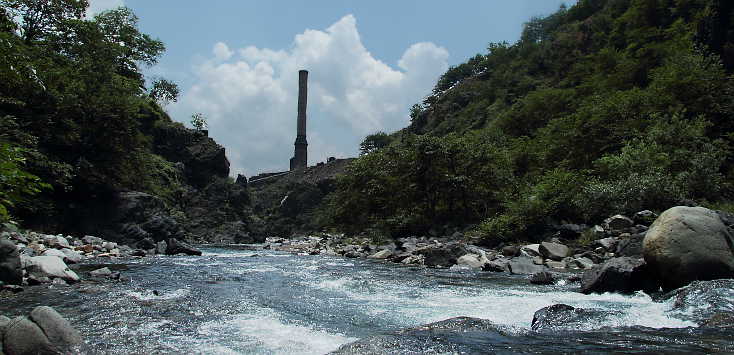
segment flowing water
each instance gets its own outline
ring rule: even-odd
[[[0,313],[10,316],[24,314],[37,305],[51,305],[71,321],[83,334],[92,352],[118,354],[184,353],[189,354],[324,354],[356,340],[459,316],[483,318],[497,325],[503,337],[494,344],[491,336],[475,332],[459,333],[449,336],[435,336],[393,352],[427,353],[522,352],[546,353],[591,351],[690,352],[734,351],[733,332],[722,330],[701,332],[684,312],[672,310],[672,301],[655,302],[643,294],[624,296],[615,294],[583,295],[575,292],[576,285],[533,286],[524,277],[464,270],[437,270],[391,264],[375,261],[323,256],[300,256],[266,250],[251,250],[227,248],[204,248],[202,257],[159,257],[129,260],[120,282],[86,282],[75,286],[37,287],[1,300]],[[596,320],[590,320],[565,331],[548,334],[535,333],[529,329],[535,310],[557,303],[564,303],[576,307],[613,310],[615,314]]]

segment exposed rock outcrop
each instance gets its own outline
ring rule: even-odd
[[[610,292],[631,293],[640,290],[648,292],[653,292],[659,288],[657,281],[650,272],[650,271],[644,260],[628,257],[615,258],[584,272],[581,282],[581,292],[586,294]]]

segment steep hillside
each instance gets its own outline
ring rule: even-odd
[[[569,9],[564,7],[548,17],[531,19],[524,28],[521,40],[514,44],[491,43],[486,54],[480,54],[444,73],[427,99],[412,108],[410,127],[392,135],[393,143],[361,157],[350,166],[326,208],[332,225],[353,232],[375,229],[394,236],[431,232],[450,234],[454,230],[465,230],[488,245],[514,239],[536,240],[561,222],[598,223],[603,217],[618,213],[633,213],[643,209],[662,210],[673,205],[697,203],[726,209],[732,198],[732,115],[734,108],[731,73],[734,68],[734,4],[725,0],[582,0]]]

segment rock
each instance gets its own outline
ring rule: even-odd
[[[104,268],[97,269],[90,272],[90,275],[94,277],[108,277],[112,275],[112,271],[107,267],[102,267]]]
[[[369,258],[376,259],[386,259],[392,256],[393,254],[394,253],[390,250],[386,249],[382,250],[381,250],[369,256]]]
[[[35,273],[41,276],[46,276],[52,278],[60,278],[66,281],[73,282],[79,281],[79,277],[75,272],[71,271],[61,258],[54,256],[38,256],[36,257],[32,257],[28,259],[29,264],[27,269],[30,274]]]
[[[603,227],[598,225],[596,225],[589,230],[592,232],[596,239],[598,239],[603,238],[606,234],[606,233]]]
[[[640,290],[647,292],[655,291],[659,288],[657,280],[654,278],[644,260],[628,257],[621,257],[619,258],[614,258],[585,272],[582,277],[581,286],[581,292],[586,294],[611,292],[630,293]]]
[[[546,266],[552,269],[563,269],[567,268],[567,266],[566,262],[562,261],[558,261],[546,260],[545,263]]]
[[[65,248],[71,248],[71,247],[67,239],[62,236],[50,236],[50,238],[46,239],[45,242],[49,247],[54,248],[60,249]]]
[[[53,256],[61,258],[62,260],[65,258],[65,254],[60,250],[56,249],[48,249],[41,254],[44,256]]]
[[[539,247],[539,251],[542,256],[549,259],[556,261],[561,261],[571,253],[568,247],[562,244],[556,243],[546,242],[542,242]]]
[[[166,241],[161,241],[157,242],[155,250],[156,254],[166,254],[166,252],[168,248]]]
[[[583,231],[587,229],[587,225],[569,224],[563,224],[556,227],[557,232],[557,236],[563,239],[569,240],[572,239],[577,239],[583,232]]]
[[[423,265],[424,263],[424,256],[422,255],[413,255],[411,254],[405,258],[400,262],[403,264],[414,264]]]
[[[533,318],[531,325],[532,330],[537,331],[551,331],[574,330],[582,328],[590,323],[603,323],[609,317],[617,314],[616,312],[592,309],[575,308],[571,306],[563,304],[556,304],[551,306],[545,307],[535,312]]]
[[[166,255],[174,255],[178,254],[195,255],[199,256],[203,254],[201,251],[186,243],[178,240],[174,238],[171,238],[166,241],[167,246],[166,251]]]
[[[661,279],[663,288],[667,290],[678,288],[696,280],[710,280],[734,277],[734,238],[732,230],[723,223],[717,212],[701,207],[688,207],[678,206],[667,210],[660,215],[650,228],[643,241],[643,252],[645,260],[650,266],[654,273]]]
[[[602,247],[608,251],[615,251],[617,245],[619,241],[617,238],[611,237],[607,237],[609,238],[604,238],[596,240],[594,244]]]
[[[7,284],[18,285],[22,284],[23,271],[21,267],[20,255],[15,244],[6,239],[0,239],[0,281]]]
[[[643,242],[645,235],[644,233],[637,233],[639,234],[629,235],[629,236],[620,238],[616,248],[615,255],[621,257],[623,256],[640,258],[643,257]]]
[[[502,258],[494,260],[488,262],[488,263],[484,264],[483,269],[484,271],[497,272],[508,272],[510,271],[509,266],[509,260]]]
[[[118,246],[118,244],[113,242],[104,242],[101,247],[107,251],[112,251],[112,250],[117,248]]]
[[[92,236],[85,236],[81,239],[84,244],[97,245],[102,245],[104,241],[100,238]]]
[[[3,355],[3,335],[5,332],[5,327],[10,323],[11,319],[4,316],[0,315],[0,355]]]
[[[509,257],[514,257],[519,255],[520,251],[519,247],[513,246],[506,246],[502,248],[502,255]]]
[[[633,219],[635,223],[640,224],[644,226],[648,226],[652,224],[658,216],[658,215],[651,211],[647,210],[643,210],[638,212],[634,214],[632,219]]]
[[[148,255],[149,254],[145,251],[147,250],[139,249],[135,249],[129,254],[132,256],[136,256],[143,257]]]
[[[466,254],[466,255],[459,257],[456,264],[461,266],[465,266],[469,268],[476,269],[482,269],[485,263],[481,260],[479,255],[474,254]]]
[[[26,317],[16,317],[6,325],[5,333],[3,340],[4,350],[6,354],[34,354],[53,355],[61,353],[54,347],[38,325]]]
[[[529,280],[530,284],[545,285],[549,285],[555,283],[556,279],[554,275],[552,273],[545,271],[541,272],[540,272],[532,274]]]
[[[17,285],[1,285],[0,287],[0,291],[8,291],[12,293],[18,293],[23,291],[25,289],[21,286]]]
[[[540,244],[529,244],[531,245],[526,245],[520,248],[522,254],[526,256],[531,257],[540,256],[540,254],[539,247],[540,249]]]
[[[60,251],[64,254],[63,260],[68,264],[75,264],[80,262],[83,260],[83,256],[79,253],[70,249],[63,249]]]
[[[27,277],[28,286],[29,285],[33,286],[47,283],[51,283],[51,279],[48,277],[40,274],[32,273]]]
[[[525,257],[520,257],[510,260],[508,265],[509,271],[513,274],[525,274],[529,275],[540,272],[545,271],[546,267],[542,265],[537,265],[533,263],[532,259]]]
[[[626,229],[631,227],[635,224],[633,220],[627,217],[620,215],[616,215],[611,217],[604,220],[603,227],[607,230],[613,232],[620,232]]]
[[[593,261],[588,258],[584,257],[579,257],[581,258],[576,258],[572,261],[578,268],[583,269],[590,269],[594,267],[596,265]]]
[[[666,298],[674,298],[673,309],[677,314],[678,317],[703,325],[709,322],[709,326],[713,326],[714,318],[721,319],[718,315],[727,313],[731,315],[734,308],[734,280],[728,279],[719,279],[721,280],[701,281],[695,281],[684,287],[677,289],[666,295]]]
[[[532,260],[535,265],[542,265],[544,264],[544,260],[542,256],[535,256],[537,257],[533,257]]]
[[[424,265],[431,267],[449,267],[456,264],[458,258],[469,253],[464,244],[453,242],[442,245],[423,248],[415,251],[415,255],[422,255],[424,258]]]
[[[43,332],[48,340],[59,352],[66,353],[71,351],[82,344],[83,340],[80,333],[65,319],[51,307],[43,306],[38,306],[30,313],[29,317]]]

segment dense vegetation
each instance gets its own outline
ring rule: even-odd
[[[231,181],[227,180],[228,164],[221,148],[205,136],[172,121],[160,105],[177,100],[178,86],[164,79],[146,81],[140,67],[153,65],[165,49],[163,44],[138,30],[136,16],[125,7],[101,13],[92,18],[86,18],[87,0],[0,0],[0,179],[0,223],[12,217],[28,226],[56,231],[78,232],[113,200],[115,194],[124,191],[139,191],[152,194],[167,202],[174,216],[177,212],[182,221],[185,200],[198,205],[215,191],[225,191],[217,199],[224,199],[240,212],[248,196],[229,197]],[[208,153],[217,159],[218,166],[196,166],[210,162],[182,156],[191,144],[199,144],[198,154]],[[203,116],[198,113],[199,123],[203,125]],[[222,180],[211,182],[212,177]]]
[[[367,138],[362,146],[363,155],[351,165],[322,211],[337,228],[352,232],[375,230],[395,236],[470,228],[470,233],[488,245],[510,240],[540,238],[552,225],[564,222],[595,223],[614,213],[632,213],[642,209],[660,210],[691,201],[725,208],[732,198],[732,152],[734,100],[731,74],[734,69],[734,3],[726,0],[582,0],[545,18],[534,18],[525,25],[521,40],[514,44],[490,43],[487,54],[480,54],[442,74],[430,96],[411,109],[411,126],[386,138],[381,133]]]

